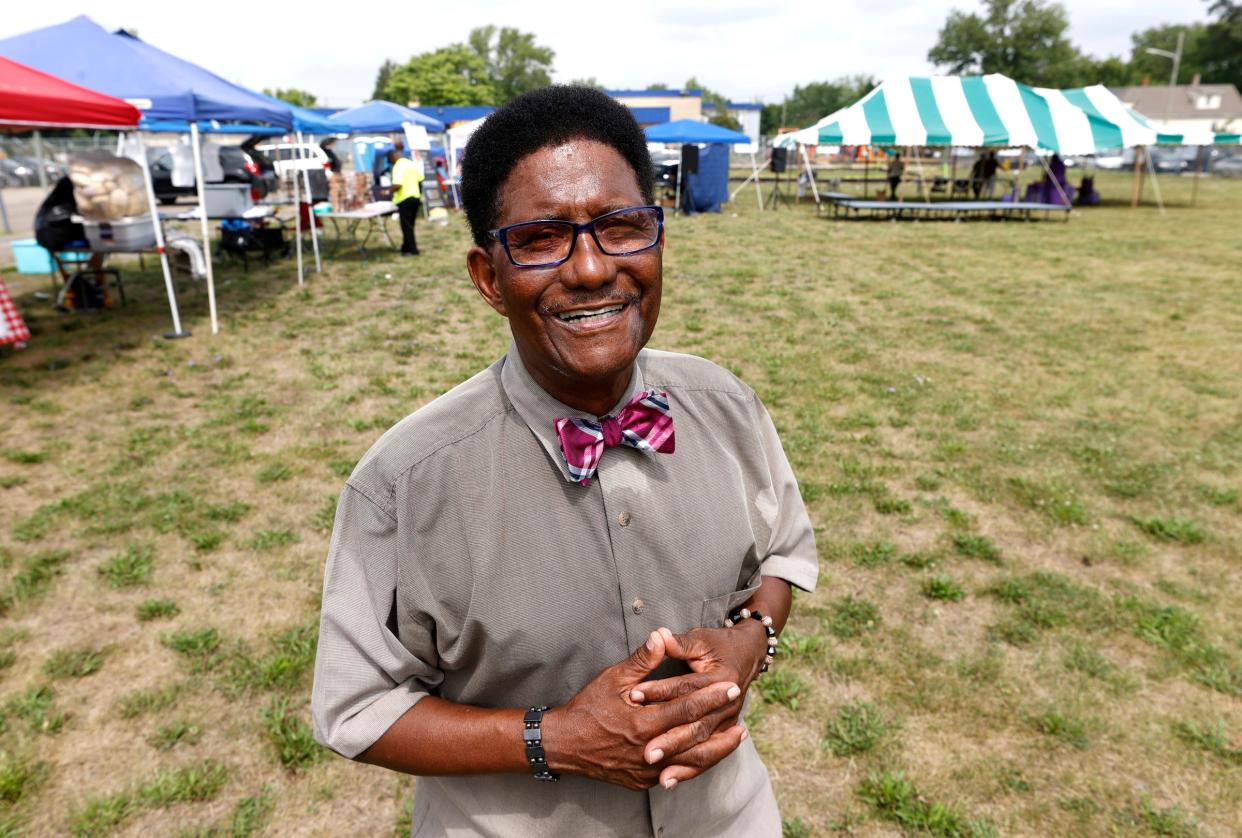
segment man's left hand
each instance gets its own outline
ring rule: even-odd
[[[633,688],[630,698],[637,703],[664,702],[693,692],[715,682],[728,681],[737,684],[741,690],[739,697],[694,724],[713,726],[713,732],[725,731],[737,724],[747,689],[758,673],[766,651],[766,634],[758,621],[748,620],[733,628],[696,628],[683,635],[675,635],[667,629],[662,629],[667,657],[684,661],[692,671],[686,675],[644,682]],[[649,742],[645,749],[645,756],[650,763],[669,762],[660,775],[662,785],[670,778],[680,780],[692,775],[683,766],[696,764],[696,742],[703,738],[690,724],[669,730]]]

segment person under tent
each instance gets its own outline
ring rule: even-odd
[[[892,158],[887,167],[887,178],[889,185],[889,196],[890,200],[899,200],[899,189],[901,181],[905,171],[905,164],[901,158],[901,153],[894,150]]]
[[[394,147],[386,155],[392,170],[392,200],[397,205],[399,221],[402,235],[401,254],[405,256],[415,256],[420,255],[415,236],[414,226],[421,206],[421,186],[424,176],[422,163],[403,156],[398,148]]]

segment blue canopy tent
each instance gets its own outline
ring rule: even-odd
[[[262,122],[288,129],[294,124],[288,105],[272,102],[206,70],[145,43],[126,33],[110,33],[84,15],[64,23],[0,40],[0,54],[91,89],[129,101],[151,122],[171,121],[180,132],[187,121],[194,153],[205,254],[210,314],[213,334],[219,332],[207,219],[204,205],[199,120]],[[175,334],[182,334],[154,194],[144,159],[143,168],[148,174],[148,190],[156,238],[173,315]]]
[[[285,133],[285,129],[269,125],[253,123],[224,123],[206,120],[196,120],[199,133],[214,133],[243,134],[269,136],[278,136]],[[152,120],[144,117],[139,123],[140,130],[156,133],[188,133],[190,129],[189,120]]]
[[[443,122],[407,107],[383,100],[373,100],[362,105],[332,114],[329,119],[340,126],[337,130],[353,133],[390,133],[402,131],[405,123],[423,126],[430,133],[442,133],[446,130]]]
[[[749,143],[750,139],[746,134],[713,124],[689,119],[682,119],[651,126],[645,129],[648,142],[682,143],[715,143],[736,144]]]
[[[681,145],[681,159],[679,163],[675,202],[678,209],[682,209],[681,182],[685,180],[687,187],[685,197],[689,205],[684,208],[687,212],[719,211],[720,204],[728,200],[728,180],[729,160],[727,144],[750,144],[750,138],[745,134],[713,124],[687,119],[682,119],[644,128],[648,142],[676,143]],[[683,178],[684,149],[686,143],[711,144],[700,156],[698,171]]]
[[[444,133],[445,124],[439,120],[409,108],[384,100],[373,100],[359,106],[332,114],[329,118],[342,126],[346,132],[361,134],[386,134],[403,132],[407,124],[424,127],[428,133]],[[380,171],[374,168],[374,155],[384,146],[368,148],[362,157],[372,164],[377,184]],[[355,143],[355,167],[360,159],[358,144]],[[423,205],[424,215],[430,211],[425,201]]]

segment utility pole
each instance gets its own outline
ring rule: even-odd
[[[1152,47],[1147,47],[1144,51],[1150,54],[1159,55],[1171,59],[1173,63],[1170,84],[1166,95],[1165,114],[1164,121],[1167,129],[1168,125],[1173,93],[1173,89],[1177,84],[1184,45],[1185,29],[1178,32],[1177,43],[1175,53]]]

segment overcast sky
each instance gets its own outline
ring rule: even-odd
[[[136,29],[144,40],[250,88],[295,87],[309,90],[327,105],[351,106],[370,97],[377,69],[385,58],[402,61],[419,52],[465,40],[470,28],[482,25],[512,26],[535,34],[537,42],[555,50],[555,81],[592,77],[609,88],[645,87],[656,81],[679,87],[690,76],[735,101],[778,101],[796,85],[860,72],[879,77],[932,72],[925,57],[950,9],[976,10],[975,0],[830,0],[826,3],[734,0],[626,0],[616,3],[580,2],[383,2],[333,3],[322,13],[311,3],[252,2],[182,3],[116,0],[105,3],[66,0],[55,3],[8,3],[0,20],[0,36],[4,37],[88,14],[105,27]],[[1131,32],[1159,24],[1206,20],[1205,0],[1069,0],[1070,34],[1075,45],[1097,56],[1129,53]]]

